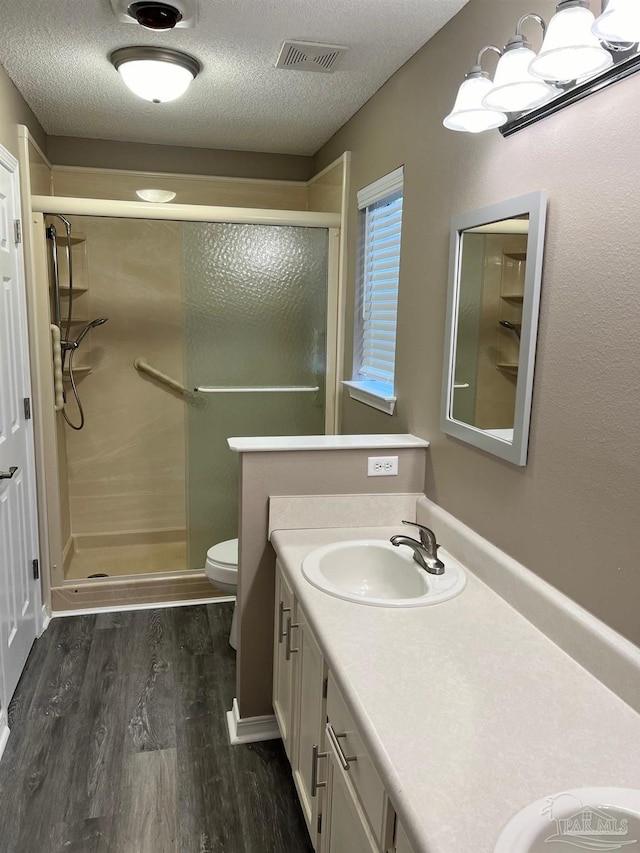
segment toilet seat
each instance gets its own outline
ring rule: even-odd
[[[236,538],[218,543],[208,549],[205,567],[205,572],[210,579],[215,582],[231,585],[237,585],[238,570],[238,539]]]
[[[208,549],[205,565],[205,573],[213,585],[220,591],[235,596],[237,591],[238,577],[238,539],[236,538],[218,543]],[[237,649],[237,608],[235,604],[234,607],[229,642],[233,649]]]

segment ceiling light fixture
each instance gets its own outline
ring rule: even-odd
[[[141,189],[136,191],[136,195],[144,201],[152,203],[167,203],[173,200],[176,196],[176,192],[158,189]]]
[[[460,87],[452,110],[443,121],[444,126],[451,130],[474,133],[478,133],[499,127],[507,121],[507,115],[502,112],[483,106],[483,100],[493,86],[487,71],[482,71],[481,62],[484,54],[488,51],[492,51],[502,57],[502,52],[497,46],[489,45],[482,48],[477,56],[476,63],[465,76],[465,80]]]
[[[172,101],[184,94],[190,84],[200,71],[201,66],[197,59],[185,53],[173,49],[150,46],[132,46],[118,49],[110,55],[110,60],[130,90],[143,99],[156,103]]]

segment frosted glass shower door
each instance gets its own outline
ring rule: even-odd
[[[183,239],[186,385],[190,387],[320,386],[317,393],[194,393],[187,404],[187,498],[189,567],[203,568],[207,549],[219,541],[237,536],[237,456],[227,448],[229,436],[324,434],[328,241],[327,229],[299,227],[205,223],[185,223]]]

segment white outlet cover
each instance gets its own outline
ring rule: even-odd
[[[382,456],[378,457],[368,457],[367,476],[394,476],[398,474],[398,456]]]

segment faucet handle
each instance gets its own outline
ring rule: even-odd
[[[419,523],[406,520],[403,520],[402,523],[411,526],[418,527],[421,544],[426,548],[433,557],[437,557],[437,553],[439,546],[436,541],[436,537],[433,531],[429,528]]]

